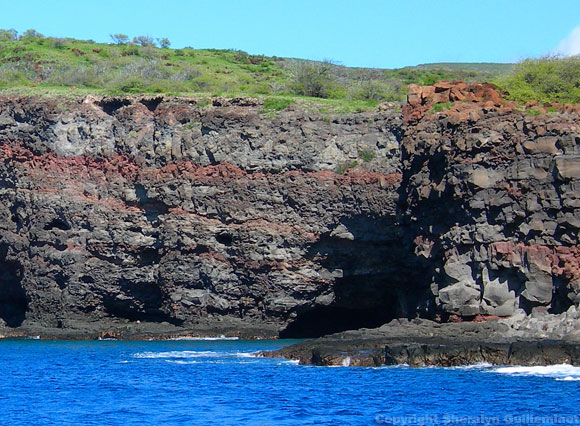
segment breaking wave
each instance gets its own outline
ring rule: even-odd
[[[500,367],[490,370],[496,373],[517,376],[530,376],[554,378],[559,381],[580,381],[580,367],[567,364],[557,364],[559,365],[543,366],[520,366]]]
[[[257,354],[253,352],[227,352],[205,351],[168,351],[166,352],[142,352],[134,354],[132,358],[149,359],[159,359],[180,360],[184,360],[200,358],[252,358],[257,356]]]
[[[168,339],[169,340],[182,341],[220,341],[224,340],[229,341],[239,340],[239,337],[227,337],[224,335],[219,335],[221,336],[217,336],[195,337],[176,337]]]

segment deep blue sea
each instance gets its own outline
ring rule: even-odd
[[[192,340],[149,342],[96,341],[86,342],[55,342],[31,340],[0,340],[0,425],[162,425],[213,424],[217,425],[374,424],[418,425],[507,424],[532,425],[580,424],[580,368],[561,366],[528,368],[479,366],[463,368],[414,368],[404,367],[361,368],[300,366],[293,362],[254,357],[253,353],[266,349],[275,349],[289,343],[284,341],[264,341]]]

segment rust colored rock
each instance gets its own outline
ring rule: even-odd
[[[484,93],[484,94],[483,100],[493,101],[492,102],[497,105],[501,105],[501,98],[497,91],[493,88],[487,88]]]
[[[435,92],[436,93],[447,91],[454,87],[454,84],[447,81],[440,81],[434,84]]]
[[[536,100],[532,100],[532,101],[527,102],[525,105],[526,108],[530,108],[538,106],[538,102]]]
[[[436,92],[433,96],[432,104],[433,103],[435,104],[440,103],[446,103],[450,101],[450,91],[448,90],[444,90],[446,91]]]
[[[421,97],[422,89],[420,86],[414,84],[410,84],[408,87],[407,103],[410,105],[415,106],[421,105],[422,99]]]
[[[435,94],[435,88],[432,86],[423,86],[421,95],[422,99],[422,104],[428,104],[433,103],[433,98]]]
[[[467,121],[470,119],[470,112],[466,111],[459,111],[457,112],[449,115],[447,120],[451,123],[456,125]]]
[[[483,315],[479,314],[475,316],[473,320],[475,322],[481,322],[479,323],[485,322],[490,320],[499,319],[503,318],[503,317],[495,315]]]
[[[491,110],[495,109],[496,105],[496,103],[490,100],[491,101],[488,101],[484,102],[483,107],[486,110]]]
[[[411,105],[405,105],[402,109],[402,114],[404,122],[408,123],[417,121],[421,120],[430,108],[430,105],[420,105],[415,107]]]
[[[457,87],[452,87],[450,90],[449,97],[450,101],[454,102],[457,101],[464,101],[466,98],[466,96],[459,87],[455,86]]]
[[[502,106],[502,99],[497,86],[489,83],[471,83],[442,81],[430,86],[424,86],[410,85],[407,104],[412,108],[403,113],[405,121],[414,120],[419,120],[425,115],[423,111],[414,113],[411,109],[434,104],[460,101],[478,104],[476,109],[466,111],[459,108],[457,112],[451,111],[445,114],[450,117],[450,121],[454,123],[460,123],[470,120],[474,121],[480,119],[483,112],[488,112],[493,111]],[[419,90],[421,99],[419,100]]]

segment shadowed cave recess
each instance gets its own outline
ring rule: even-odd
[[[323,306],[316,306],[298,313],[297,317],[280,333],[280,338],[309,338],[349,330],[378,327],[396,318],[412,318],[426,314],[426,289],[423,283],[425,266],[409,255],[405,234],[396,224],[389,220],[365,217],[353,217],[343,221],[339,228],[341,232],[323,235],[310,249],[308,257],[318,262],[334,275],[338,275],[333,284],[334,298],[331,304]]]
[[[0,245],[0,319],[9,327],[17,327],[21,325],[25,318],[28,307],[28,298],[26,293],[21,284],[22,274],[21,268],[17,263],[5,261],[8,248],[6,245]]]

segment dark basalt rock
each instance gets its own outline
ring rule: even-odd
[[[260,116],[261,104],[219,98],[212,107],[197,107],[195,100],[120,97],[110,98],[88,97],[80,102],[34,98],[2,98],[0,108],[3,126],[0,132],[0,242],[3,273],[0,277],[0,330],[5,335],[29,333],[62,337],[92,336],[101,332],[121,337],[140,336],[149,328],[164,336],[178,334],[240,335],[245,336],[310,335],[309,317],[321,322],[319,334],[361,326],[377,326],[390,319],[412,312],[421,292],[400,292],[401,282],[382,284],[401,270],[400,238],[404,233],[397,226],[397,190],[400,183],[400,116],[388,112],[335,117],[332,121],[298,110],[284,111],[275,119]],[[362,150],[370,150],[374,157],[364,167],[337,175],[344,165],[359,161]],[[344,315],[355,318],[333,329],[334,320]],[[411,261],[405,274],[411,276],[419,273]]]
[[[426,322],[410,323],[396,323],[376,329],[362,330],[341,333],[303,342],[289,346],[277,351],[262,353],[263,356],[274,358],[281,357],[297,360],[302,364],[309,364],[321,366],[359,366],[372,367],[404,364],[415,367],[434,366],[452,367],[485,363],[497,365],[536,365],[567,364],[580,365],[580,341],[537,339],[537,335],[533,333],[519,335],[505,328],[502,323],[486,324],[477,323],[465,324],[439,324]]]
[[[388,108],[371,113],[327,117],[292,106],[274,117],[262,115],[260,102],[252,99],[218,99],[203,107],[194,99],[89,96],[78,100],[14,97],[0,99],[0,333],[86,337],[101,333],[141,337],[148,327],[162,335],[197,333],[294,337],[311,337],[363,327],[375,328],[396,318],[428,318],[440,321],[470,321],[498,317],[521,318],[506,328],[524,327],[538,338],[578,335],[576,308],[580,302],[580,190],[580,131],[574,111],[532,117],[499,101],[492,86],[446,86],[417,92],[419,97],[400,113]],[[430,115],[430,104],[443,95],[449,99],[471,94],[470,102],[456,102],[449,111]],[[546,314],[558,319],[558,325],[537,316]]]

